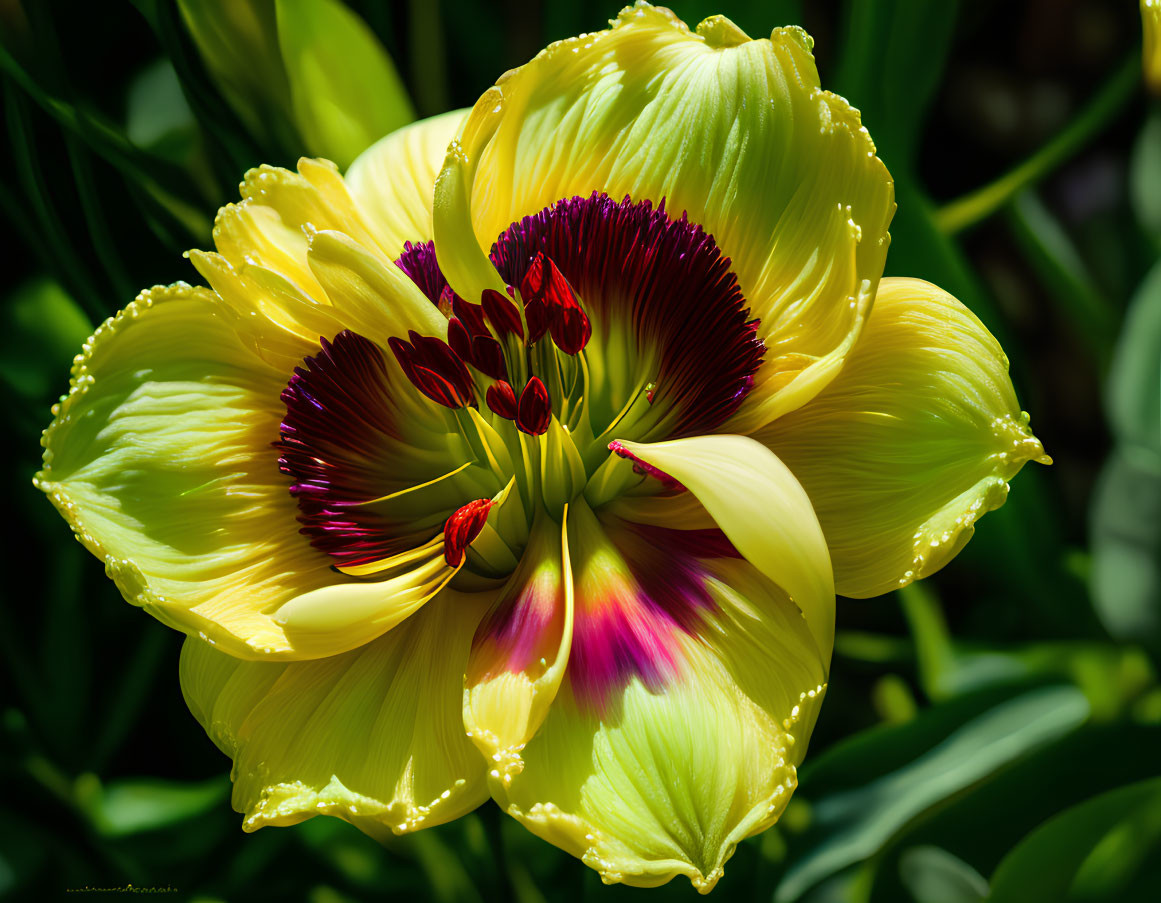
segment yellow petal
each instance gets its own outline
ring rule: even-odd
[[[290,825],[319,814],[337,815],[376,837],[443,823],[470,811],[486,798],[483,761],[463,733],[459,715],[462,676],[471,636],[490,599],[484,596],[446,592],[394,631],[354,651],[313,662],[242,662],[192,637],[186,640],[181,659],[181,685],[189,708],[219,748],[233,759],[234,807],[245,816],[243,827],[249,832],[265,825]]]
[[[283,629],[298,658],[313,658],[338,654],[360,646],[390,630],[411,615],[443,589],[458,570],[445,564],[442,535],[416,551],[422,553],[417,562],[415,552],[405,552],[381,564],[384,570],[395,570],[396,574],[383,580],[365,583],[332,585],[301,594],[288,601],[272,613],[273,621]]]
[[[404,242],[425,242],[433,239],[432,208],[435,179],[444,160],[447,148],[466,118],[467,110],[458,110],[420,121],[396,131],[375,143],[356,158],[346,173],[345,181],[352,196],[374,228],[381,244],[397,257],[402,251]]]
[[[830,547],[838,593],[862,598],[886,592],[938,570],[964,546],[980,516],[1004,503],[1009,481],[1028,460],[1050,461],[1019,408],[1008,373],[1008,362],[997,342],[965,306],[935,286],[915,279],[883,279],[867,328],[839,377],[808,405],[755,434],[781,458],[807,490]]]
[[[568,678],[540,731],[524,750],[525,769],[508,781],[490,780],[495,800],[531,831],[581,858],[607,882],[651,887],[683,874],[703,893],[712,889],[739,840],[768,828],[779,817],[796,785],[796,766],[802,759],[825,687],[825,663],[797,609],[779,589],[744,561],[711,561],[706,585],[715,604],[697,638],[681,634],[677,670],[661,688],[649,688],[635,677],[618,690],[602,714],[577,701]]]
[[[700,502],[740,553],[765,575],[784,589],[802,612],[819,649],[828,663],[834,633],[834,587],[825,539],[807,494],[783,461],[758,442],[745,436],[714,435],[643,444],[623,441],[622,446],[639,459],[662,470],[684,485]]]
[[[1161,0],[1141,0],[1141,10],[1143,29],[1143,64],[1146,83],[1154,94],[1161,95]]]
[[[174,628],[202,637],[241,658],[305,658],[331,651],[314,637],[299,649],[274,614],[294,599],[328,587],[343,599],[365,593],[364,586],[331,571],[332,558],[314,548],[299,531],[299,508],[278,465],[277,442],[286,409],[280,397],[291,370],[267,363],[248,346],[254,337],[234,330],[237,323],[279,329],[256,309],[236,310],[210,291],[180,284],[147,292],[96,331],[74,365],[72,388],[44,436],[44,467],[36,479],[87,548],[101,559],[124,596]],[[407,579],[412,594],[425,599],[439,575],[418,569]],[[295,362],[318,349],[284,333]],[[423,466],[440,463],[428,452],[414,454]],[[381,631],[362,626],[367,639]]]
[[[448,235],[467,238],[459,224],[469,215],[480,247],[487,248],[511,223],[562,198],[600,191],[619,199],[664,201],[673,216],[685,212],[714,236],[732,264],[770,350],[754,391],[737,415],[738,431],[746,431],[804,402],[831,377],[865,318],[887,252],[887,226],[894,209],[892,182],[858,116],[844,100],[820,89],[809,37],[798,28],[775,29],[769,39],[750,40],[722,16],[705,21],[694,34],[669,11],[640,3],[623,11],[609,30],[553,44],[526,65],[505,75],[479,102],[465,128],[460,156],[450,156],[439,183],[449,189],[436,197],[436,230],[446,219]]]
[[[522,767],[521,751],[541,725],[560,686],[567,665],[573,629],[573,588],[567,536],[567,506],[564,524],[558,525],[545,518],[535,527],[519,564],[473,641],[464,683],[463,718],[466,732],[483,754],[493,775],[502,781]]]

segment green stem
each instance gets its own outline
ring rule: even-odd
[[[946,234],[954,234],[982,221],[1003,207],[1025,188],[1041,180],[1080,149],[1108,125],[1136,90],[1140,80],[1140,53],[1134,53],[1124,62],[1076,117],[1056,136],[1026,160],[993,182],[943,206],[936,214],[936,225]]]

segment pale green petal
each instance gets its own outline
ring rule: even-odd
[[[397,247],[396,256],[402,253],[404,241],[425,242],[433,239],[432,210],[435,179],[443,163],[447,148],[466,118],[468,110],[457,110],[417,122],[396,131],[369,147],[348,168],[345,178],[350,193],[370,221],[384,247]]]
[[[344,167],[375,141],[415,119],[412,104],[389,56],[365,22],[341,0],[275,0],[279,48],[285,69],[295,121],[311,153],[332,159]]]
[[[567,680],[538,735],[524,749],[525,768],[507,782],[491,779],[493,797],[526,827],[597,869],[604,881],[651,887],[683,874],[703,893],[712,889],[739,841],[768,827],[779,817],[797,783],[796,766],[801,761],[825,688],[826,664],[798,610],[778,588],[743,561],[714,561],[707,584],[717,607],[699,638],[685,637],[677,651],[681,666],[663,688],[650,691],[635,677],[611,699],[603,715],[576,703]]]
[[[806,492],[783,462],[757,441],[744,436],[714,435],[652,443],[622,443],[634,456],[662,470],[684,485],[702,504],[740,553],[765,575],[782,587],[800,608],[817,645],[828,663],[834,634],[834,587],[826,542]]]
[[[301,634],[296,644],[280,612],[290,601],[328,587],[334,617],[365,611],[364,596],[384,586],[357,582],[331,571],[331,560],[299,533],[298,510],[272,444],[278,440],[285,407],[280,397],[293,365],[318,348],[270,319],[284,309],[273,303],[259,309],[260,291],[246,308],[246,283],[238,282],[232,305],[208,290],[180,284],[147,292],[96,331],[74,365],[72,390],[54,411],[56,418],[44,435],[44,468],[36,479],[89,550],[99,557],[125,597],[176,629],[207,639],[240,658],[309,658],[351,648],[351,630]],[[436,568],[417,568],[399,580],[409,580],[406,614],[442,584],[448,570],[440,557]],[[399,621],[375,612],[358,625],[357,638],[366,642]],[[254,351],[277,345],[283,358],[271,365]],[[326,310],[300,300],[302,311],[324,315]],[[442,435],[436,449],[448,447]]]
[[[442,255],[476,255],[466,249],[468,212],[479,245],[486,249],[509,224],[562,198],[602,191],[613,197],[666,202],[667,209],[706,227],[730,259],[769,348],[757,385],[730,428],[745,432],[806,401],[831,377],[864,321],[888,250],[887,226],[894,209],[892,182],[856,112],[844,100],[820,89],[809,37],[798,28],[775,29],[769,39],[750,40],[722,16],[705,21],[694,34],[669,11],[640,3],[623,11],[609,30],[553,44],[526,65],[503,76],[474,109],[456,154],[450,155],[437,189],[435,226],[457,242],[440,248]],[[443,263],[453,287],[479,292],[480,266]]]
[[[320,814],[339,816],[373,836],[402,833],[449,821],[475,808],[487,797],[484,762],[463,733],[460,712],[462,677],[472,633],[491,599],[483,595],[446,592],[387,635],[356,650],[317,661],[289,663],[239,661],[192,637],[186,640],[181,659],[181,684],[188,706],[218,747],[233,760],[233,807],[245,815],[243,826],[248,832],[266,825],[291,825]]]
[[[1005,502],[1009,481],[1029,459],[1050,463],[1019,407],[1008,373],[1008,362],[997,342],[965,306],[935,286],[917,279],[883,279],[867,328],[840,375],[808,405],[755,434],[781,458],[807,490],[830,547],[838,593],[862,598],[883,593],[935,572],[955,556],[971,536],[977,519]]]

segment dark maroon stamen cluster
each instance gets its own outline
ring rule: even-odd
[[[394,262],[420,289],[429,300],[447,313],[451,308],[455,296],[437,262],[434,240],[422,243],[405,242],[402,255]]]
[[[301,530],[315,547],[333,556],[340,565],[368,563],[404,549],[407,541],[397,538],[398,528],[365,503],[392,491],[392,448],[398,441],[392,410],[387,358],[376,344],[357,334],[346,330],[330,341],[322,338],[320,351],[297,368],[280,396],[286,407],[278,449],[280,470],[292,478],[291,493],[298,501]]]
[[[423,336],[413,330],[409,332],[409,342],[393,336],[387,341],[405,375],[424,395],[440,404],[450,408],[460,408],[475,403],[475,397],[472,378],[460,357],[446,342],[433,337]]]
[[[723,257],[712,236],[683,216],[670,220],[663,202],[655,210],[647,200],[635,203],[628,197],[619,204],[604,194],[562,200],[508,228],[492,247],[491,260],[505,281],[536,297],[538,287],[557,283],[534,270],[542,254],[556,266],[573,295],[582,297],[590,318],[601,328],[617,316],[632,326],[642,351],[656,347],[661,353],[652,399],[676,413],[667,435],[682,436],[708,432],[732,415],[748,391],[765,350],[749,323],[748,310],[727,257]],[[562,324],[563,349],[573,344]]]

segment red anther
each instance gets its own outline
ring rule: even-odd
[[[447,344],[435,338],[421,336],[412,330],[410,343],[396,337],[389,338],[388,343],[405,375],[420,392],[437,403],[452,408],[463,407],[474,402],[474,394],[471,379],[465,366]]]
[[[534,376],[529,379],[519,399],[516,421],[519,430],[531,435],[540,435],[547,431],[552,415],[551,402],[547,389],[539,378]]]
[[[484,311],[481,305],[469,303],[456,295],[453,302],[453,311],[455,316],[460,319],[471,336],[491,334],[485,322]]]
[[[490,509],[494,503],[491,499],[477,499],[464,505],[449,517],[444,527],[444,558],[449,567],[457,567],[462,563],[467,548],[483,529]]]
[[[497,341],[490,336],[476,336],[471,341],[471,360],[481,372],[494,379],[507,379],[507,371],[501,346]]]
[[[489,387],[486,394],[486,402],[490,410],[502,417],[509,420],[515,420],[517,416],[517,400],[513,388],[508,382],[501,380]]]
[[[473,362],[472,345],[471,336],[461,320],[453,317],[449,322],[448,331],[448,343],[457,356],[465,362]]]
[[[499,292],[492,289],[485,289],[482,293],[482,304],[485,315],[502,340],[509,334],[517,334],[523,341],[524,335],[519,310],[511,300]]]
[[[592,333],[591,322],[573,295],[570,303],[555,308],[556,317],[550,317],[550,328],[553,340],[557,347],[571,355],[578,353],[587,345]]]
[[[539,251],[532,261],[521,283],[521,293],[526,303],[526,308],[543,305],[544,317],[555,344],[568,354],[575,354],[584,348],[591,336],[591,324],[571,286],[552,260]]]
[[[535,299],[525,304],[525,316],[529,330],[528,345],[534,344],[548,331],[549,325],[547,310],[543,301],[539,299]]]

